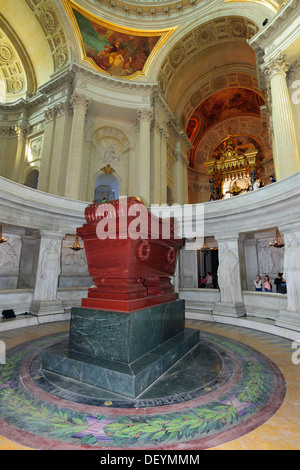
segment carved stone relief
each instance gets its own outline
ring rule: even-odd
[[[9,95],[20,95],[26,91],[26,77],[24,68],[22,62],[15,49],[12,43],[5,33],[0,29],[0,79],[2,79],[6,86],[5,93]]]
[[[92,142],[95,148],[96,164],[96,169],[97,171],[107,165],[109,165],[113,168],[118,172],[123,161],[126,153],[129,147],[129,143],[127,138],[123,132],[116,128],[109,126],[105,126],[95,131],[92,137]]]
[[[85,250],[73,251],[68,246],[74,242],[74,237],[73,239],[69,239],[63,240],[62,249],[62,268],[61,273],[62,275],[71,274],[88,274],[88,268],[86,259]]]
[[[251,38],[257,31],[257,26],[251,21],[244,18],[236,17],[225,17],[212,20],[209,22],[196,28],[190,32],[175,45],[166,58],[162,65],[158,79],[162,91],[166,89],[166,85],[168,84],[177,68],[180,68],[202,50],[203,50],[222,41],[237,40],[246,40]]]
[[[286,245],[285,249],[284,270],[286,278],[287,283],[288,295],[288,310],[293,311],[299,313],[300,309],[300,292],[299,288],[300,282],[300,271],[299,267],[300,255],[300,241],[299,232],[297,233],[289,233],[285,234],[285,241]]]
[[[36,0],[25,0],[35,15],[41,26],[45,34],[48,41],[53,59],[54,71],[57,71],[64,67],[69,62],[70,58],[69,49],[65,32],[60,18],[50,0],[41,0],[37,2]]]

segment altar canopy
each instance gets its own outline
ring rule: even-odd
[[[206,159],[205,165],[209,179],[210,187],[210,199],[221,199],[238,195],[249,190],[255,181],[263,171],[258,158],[258,149],[251,143],[239,145],[237,139],[229,137],[210,155]]]

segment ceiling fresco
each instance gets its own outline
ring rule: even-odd
[[[117,77],[125,77],[136,78],[137,75],[145,74],[150,62],[159,48],[175,29],[162,30],[156,31],[139,31],[118,26],[104,21],[90,14],[82,9],[72,2],[64,1],[76,30],[79,41],[80,41],[83,59],[89,61],[93,67],[101,71]]]

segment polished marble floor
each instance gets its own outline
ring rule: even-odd
[[[225,443],[212,447],[216,450],[300,450],[300,391],[299,387],[300,369],[300,364],[293,363],[292,356],[294,351],[292,341],[258,331],[221,324],[191,320],[186,320],[186,327],[197,329],[208,334],[213,334],[237,341],[256,350],[271,360],[281,371],[284,377],[286,385],[286,393],[284,401],[276,413],[269,419],[255,429],[237,438],[236,433],[232,432],[232,437]],[[3,332],[0,339],[5,342],[7,349],[36,340],[41,337],[68,331],[69,327],[69,322],[58,322],[50,324],[35,326]],[[28,447],[20,445],[17,438],[15,440],[0,436],[0,450],[32,450],[32,446]]]

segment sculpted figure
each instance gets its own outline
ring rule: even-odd
[[[59,252],[54,242],[51,242],[49,247],[45,249],[42,260],[41,277],[44,281],[42,285],[42,291],[41,296],[43,300],[52,300],[56,298],[57,286],[58,281],[58,277],[60,273],[60,267]]]
[[[240,280],[239,279],[240,274],[238,257],[229,247],[227,243],[220,243],[219,248],[220,262],[218,270],[218,281],[220,289],[221,295],[221,301],[227,303],[234,303],[241,302],[241,298],[239,284]]]
[[[294,233],[286,233],[285,236],[285,251],[284,266],[285,276],[287,284],[288,306],[288,310],[299,312],[300,310],[300,288],[299,290],[300,282],[300,245],[299,241]]]

